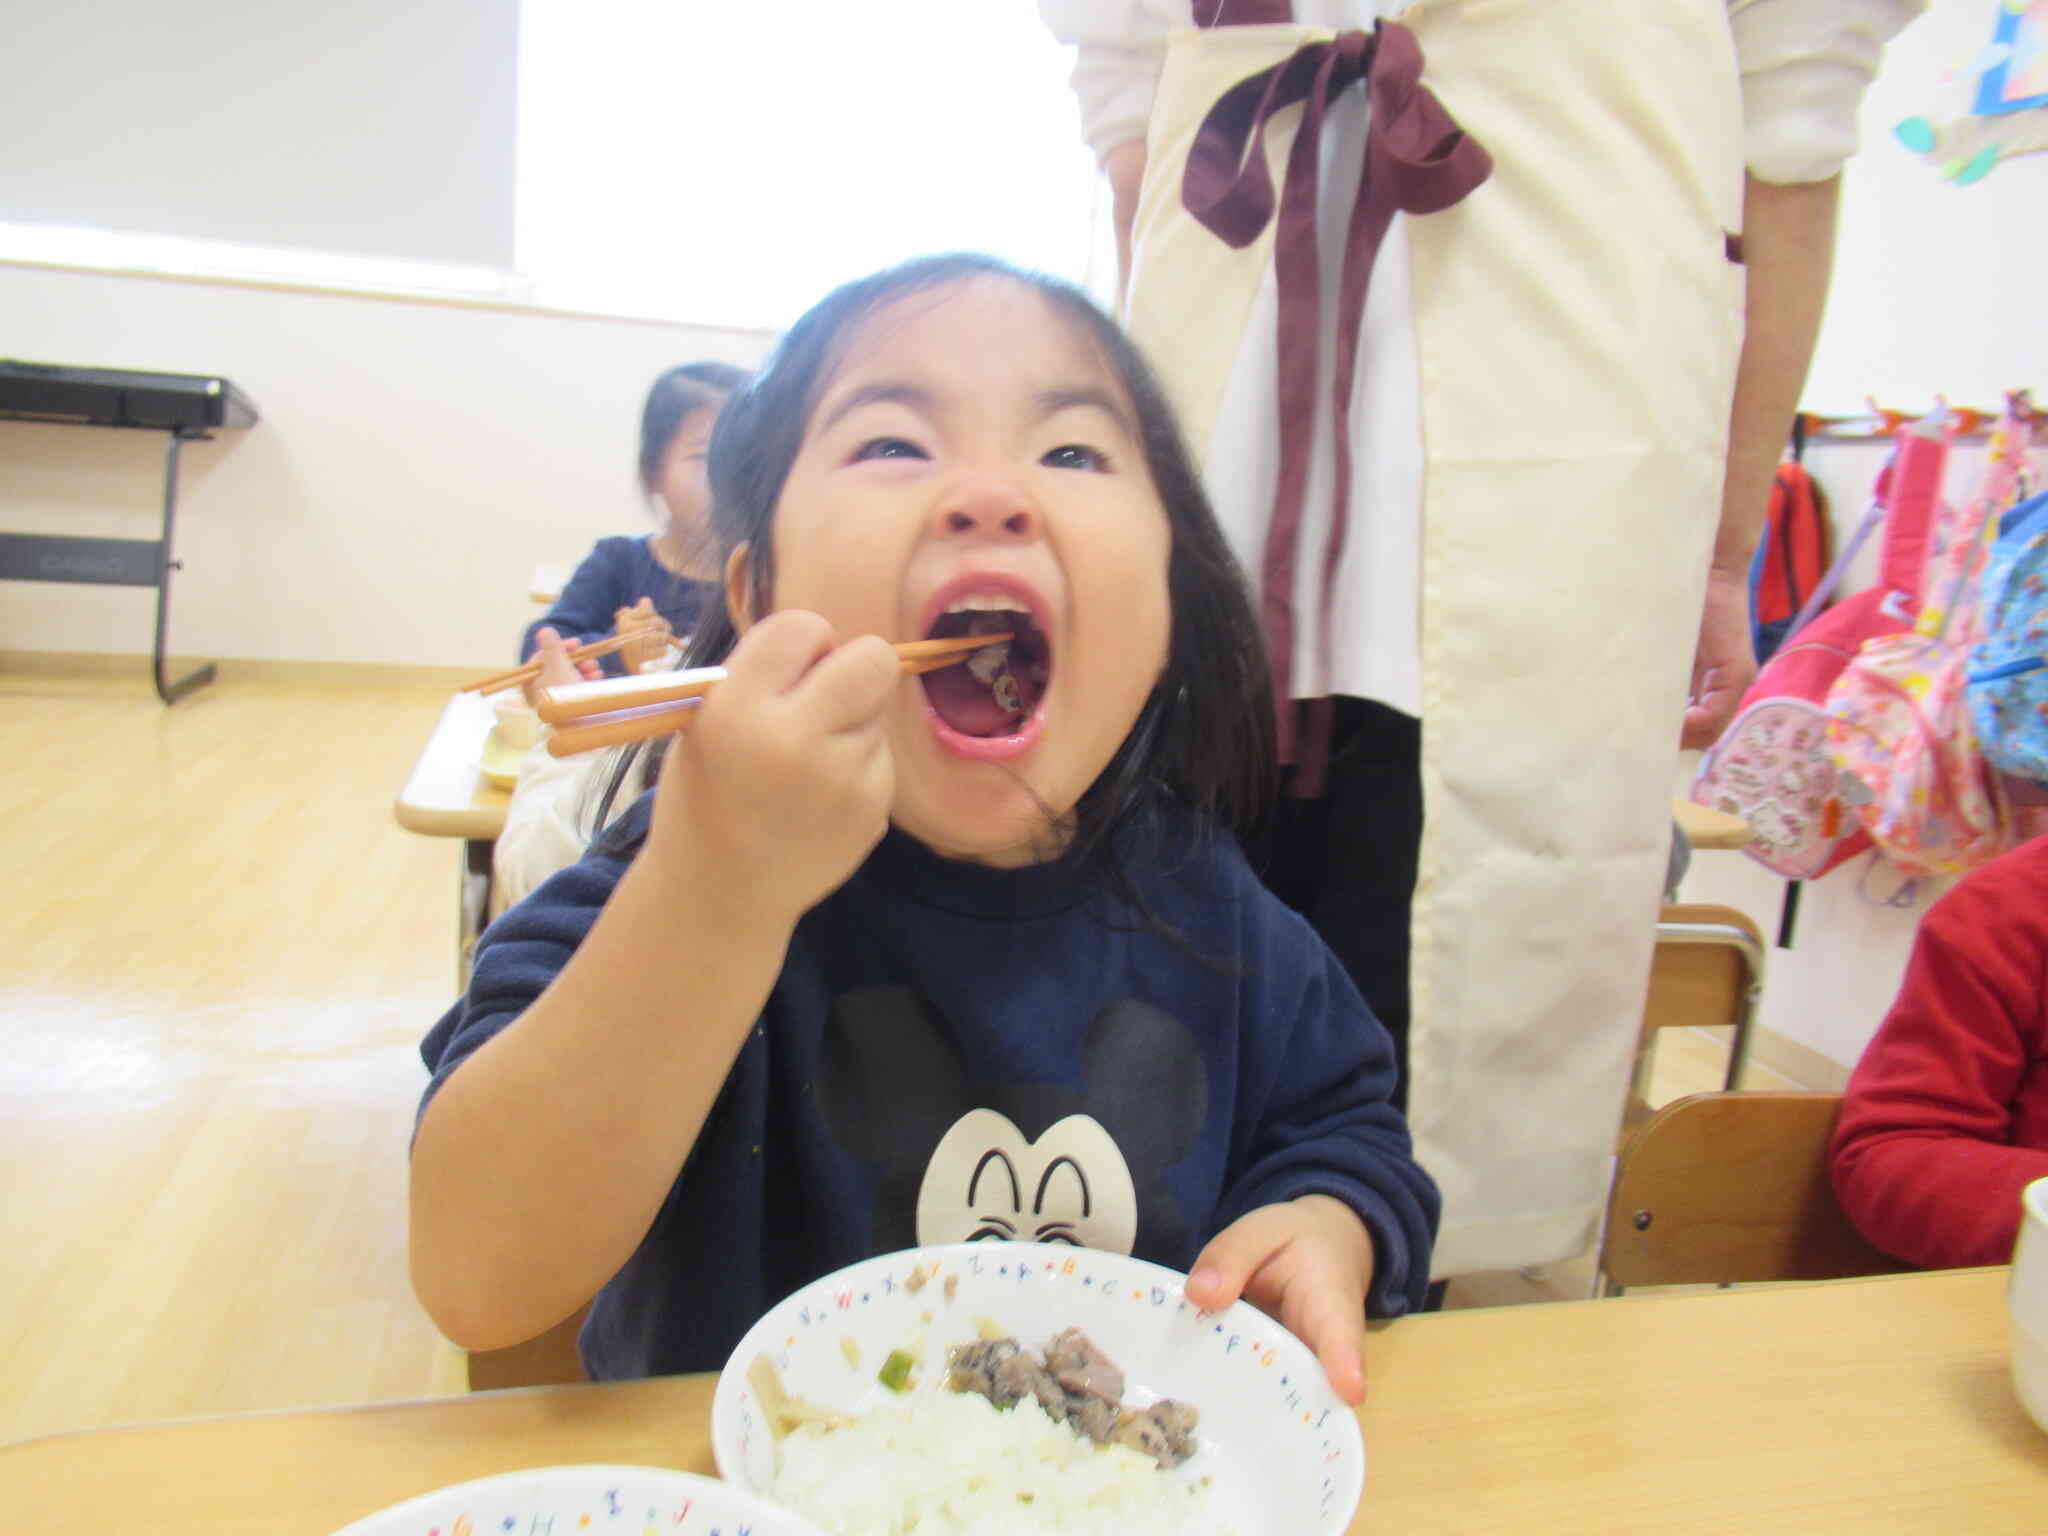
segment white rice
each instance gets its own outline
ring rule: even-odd
[[[1161,1471],[1149,1457],[1123,1446],[1098,1447],[1051,1419],[1029,1398],[1000,1411],[984,1397],[932,1387],[886,1402],[839,1428],[801,1425],[782,1440],[772,1497],[837,1536],[1203,1536],[1226,1536],[1210,1515],[1199,1456],[1172,1473]]]

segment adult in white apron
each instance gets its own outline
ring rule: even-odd
[[[1725,1],[1497,0],[1303,0],[1284,21],[1265,0],[1193,0],[1194,28],[1171,32],[1144,110],[1144,176],[1131,237],[1125,319],[1173,396],[1232,544],[1259,585],[1283,700],[1356,699],[1419,720],[1422,821],[1408,936],[1410,1123],[1446,1201],[1438,1275],[1542,1263],[1583,1251],[1593,1235],[1633,1047],[1668,842],[1674,724],[1686,695],[1716,535],[1742,317],[1744,116]],[[1057,33],[1085,45],[1077,72],[1117,66],[1116,26],[1137,38],[1160,0],[1041,1]],[[1332,715],[1312,704],[1286,710],[1297,788],[1322,787]],[[1271,163],[1277,217],[1259,227],[1257,185],[1221,185],[1249,117]],[[1291,151],[1315,130],[1314,241],[1288,241]],[[1283,314],[1300,311],[1305,271],[1323,340],[1303,381],[1298,347],[1283,373]],[[1395,201],[1361,302],[1345,245]],[[1354,380],[1342,390],[1346,298],[1359,328]],[[1412,46],[1424,73],[1400,68]]]

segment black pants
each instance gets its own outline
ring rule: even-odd
[[[1312,924],[1340,961],[1393,1039],[1398,1070],[1395,1103],[1405,1108],[1409,1067],[1409,912],[1415,884],[1422,822],[1419,720],[1382,704],[1340,696],[1335,705],[1325,794],[1317,799],[1292,798],[1286,787],[1246,844],[1253,867],[1271,890]]]

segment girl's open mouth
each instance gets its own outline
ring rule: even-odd
[[[949,638],[971,634],[1011,633],[1012,639],[982,648],[952,666],[925,674],[920,678],[933,711],[944,726],[961,737],[990,740],[1015,737],[1024,731],[1044,697],[1052,665],[1048,640],[1029,612],[1016,606],[1015,596],[969,593],[956,599],[935,621],[927,638]]]

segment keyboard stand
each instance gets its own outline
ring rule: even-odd
[[[205,662],[174,682],[167,677],[166,637],[171,571],[183,568],[171,555],[176,499],[178,461],[181,444],[188,440],[209,440],[210,434],[187,427],[171,430],[167,445],[162,514],[162,532],[159,547],[156,612],[153,647],[153,680],[161,701],[168,706],[188,693],[213,681],[218,671],[214,662]]]
[[[155,428],[169,432],[165,465],[160,538],[154,541],[0,533],[0,579],[155,587],[157,594],[152,663],[154,688],[166,706],[216,679],[217,667],[210,661],[174,680],[169,675],[166,645],[171,573],[183,567],[172,555],[180,446],[185,442],[210,440],[211,434],[200,428],[183,427]],[[76,425],[118,425],[110,422],[80,422]]]

